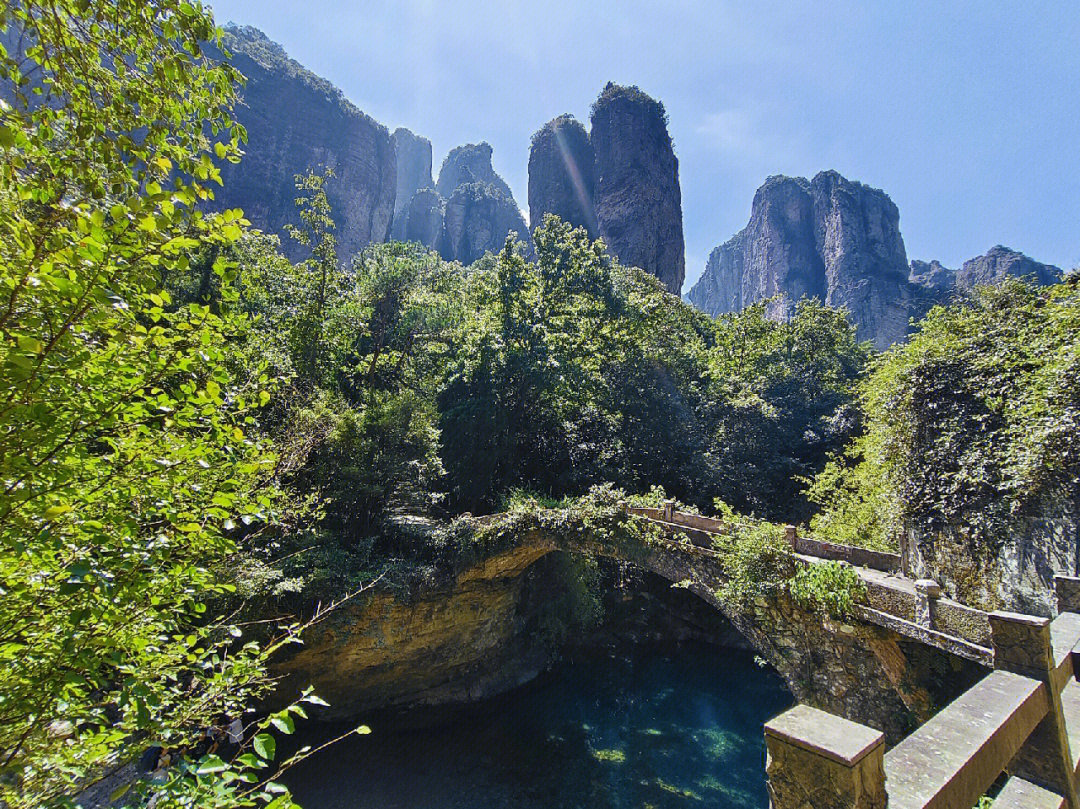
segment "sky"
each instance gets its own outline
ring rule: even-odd
[[[548,120],[568,111],[587,124],[590,105],[608,81],[637,86],[665,104],[679,164],[687,258],[685,292],[698,277],[711,250],[746,225],[755,189],[771,174],[807,176],[829,169],[887,192],[896,204],[909,259],[938,260],[952,268],[1000,243],[1066,269],[1080,265],[1080,4],[1075,0],[1011,2],[1005,0],[711,1],[506,0],[496,3],[419,0],[210,0],[218,22],[256,25],[306,67],[336,84],[355,105],[391,129],[403,125],[433,142],[435,173],[450,148],[484,139],[493,146],[493,165],[526,209],[529,137]]]

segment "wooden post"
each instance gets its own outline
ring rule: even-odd
[[[874,729],[804,705],[798,705],[765,724],[768,785],[772,809],[885,809],[887,805],[884,765],[884,735]]]

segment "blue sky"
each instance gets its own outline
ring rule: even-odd
[[[909,258],[937,259],[952,267],[1000,242],[1065,269],[1080,265],[1080,8],[1075,0],[1047,2],[881,0],[800,2],[667,0],[663,2],[562,0],[510,2],[210,0],[219,21],[256,25],[310,69],[336,83],[357,106],[392,129],[403,125],[433,141],[436,170],[450,147],[486,139],[493,146],[495,169],[508,181],[520,206],[527,207],[528,139],[544,122],[566,111],[587,122],[589,107],[607,80],[638,85],[665,104],[680,166],[689,287],[699,275],[710,250],[746,225],[754,190],[771,174],[810,176],[826,168],[887,191],[899,208]]]

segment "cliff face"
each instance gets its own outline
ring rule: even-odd
[[[909,275],[909,281],[913,284],[933,293],[950,293],[955,284],[955,271],[943,266],[939,261],[935,260],[928,262],[917,260],[911,260]]]
[[[815,214],[815,237],[825,268],[826,304],[848,308],[860,339],[871,339],[877,348],[882,349],[903,339],[908,332],[910,317],[921,312],[907,278],[909,270],[904,244],[899,229],[899,211],[886,193],[845,179],[835,172],[823,172],[816,175],[811,184]]]
[[[512,192],[506,183],[494,170],[492,164],[492,147],[485,142],[478,144],[468,144],[452,149],[444,160],[440,170],[436,189],[444,199],[448,199],[459,186],[479,182],[493,186],[508,199],[513,199]]]
[[[392,233],[394,239],[403,240],[407,229],[408,211],[412,199],[418,191],[432,188],[432,146],[428,139],[418,136],[404,128],[399,128],[394,131],[392,137],[396,158],[396,183],[395,206]]]
[[[252,27],[228,28],[224,42],[234,64],[247,78],[235,116],[248,132],[247,154],[239,164],[222,166],[223,188],[217,191],[214,208],[241,207],[252,224],[265,231],[282,235],[283,251],[293,259],[302,258],[307,251],[284,234],[284,225],[296,222],[294,175],[330,167],[336,176],[327,183],[327,196],[333,208],[340,256],[345,259],[370,243],[388,239],[395,205],[396,171],[393,142],[387,129],[351,105],[336,88],[289,58],[280,46]]]
[[[881,349],[902,338],[908,331],[908,319],[919,312],[920,302],[908,279],[909,270],[896,207],[884,192],[847,180],[835,172],[821,172],[810,181],[802,178],[772,177],[756,192],[748,226],[710,255],[705,272],[688,294],[692,303],[712,315],[735,311],[777,294],[783,296],[769,310],[774,317],[786,317],[801,297],[816,297],[829,305],[848,308],[861,339],[870,339]]]
[[[662,105],[634,87],[623,87],[608,83],[592,108],[590,137],[596,161],[595,204],[599,233],[612,253],[621,263],[639,267],[659,278],[671,293],[680,294],[685,274],[685,251],[682,227],[681,194],[678,176],[678,164],[667,129],[666,114]]]
[[[1021,253],[1000,245],[994,247],[984,255],[966,261],[957,273],[955,282],[958,289],[965,290],[980,285],[997,283],[1008,277],[1027,278],[1040,285],[1049,285],[1061,282],[1062,272],[1058,267],[1039,263]]]
[[[528,167],[529,178],[528,199],[531,225],[533,229],[541,225],[545,214],[552,213],[573,226],[585,228],[591,238],[596,238],[599,233],[594,200],[595,186],[595,158],[588,134],[584,126],[570,115],[563,115],[549,122],[533,136]]]
[[[768,178],[756,193],[748,226],[711,253],[704,272],[687,296],[700,310],[715,315],[738,311],[763,299],[782,296],[769,306],[769,315],[780,319],[789,316],[800,297],[816,297],[830,305],[847,309],[860,339],[871,340],[879,350],[903,339],[910,331],[909,320],[919,320],[934,304],[943,303],[979,284],[995,283],[1006,277],[1029,277],[1039,284],[1057,283],[1063,275],[1057,267],[1041,264],[1013,250],[1000,246],[952,271],[937,261],[913,261],[908,265],[896,206],[884,192],[846,179],[834,171],[818,173],[812,180],[777,176]]]
[[[416,191],[401,219],[404,231],[399,238],[405,241],[417,242],[431,249],[436,249],[442,232],[445,202],[434,189],[429,188]]]
[[[525,244],[527,255],[533,255],[532,241],[527,226],[507,184],[495,172],[491,164],[492,149],[487,143],[467,145],[453,149],[443,163],[436,188],[422,187],[411,194],[408,204],[403,206],[395,222],[394,238],[418,242],[439,252],[444,259],[470,265],[488,251],[496,251],[501,248],[507,235],[513,230]]]
[[[442,230],[438,244],[438,251],[445,259],[459,261],[464,264],[472,263],[489,251],[495,252],[501,248],[508,233],[514,231],[522,241],[529,242],[528,230],[515,202],[501,193],[497,187],[478,182],[458,186],[446,202]],[[531,252],[531,245],[526,249]]]

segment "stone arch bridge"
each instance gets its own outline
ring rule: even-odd
[[[942,598],[932,582],[914,582],[899,575],[899,557],[802,537],[790,526],[786,535],[797,565],[839,560],[850,564],[867,585],[868,600],[848,619],[838,620],[803,608],[783,593],[734,606],[719,595],[726,579],[722,554],[713,549],[714,541],[734,530],[722,521],[676,511],[670,503],[658,509],[620,507],[614,526],[638,523],[650,529],[644,542],[641,531],[623,531],[615,541],[574,522],[565,530],[545,526],[543,520],[515,534],[510,544],[459,571],[450,582],[425,596],[402,598],[387,590],[331,616],[308,633],[304,648],[276,666],[277,674],[292,675],[297,688],[312,684],[343,717],[374,707],[471,700],[509,688],[534,676],[543,665],[515,646],[511,636],[516,590],[525,572],[550,553],[567,552],[610,558],[637,566],[691,592],[723,614],[761,658],[774,667],[800,702],[883,730],[890,740],[899,740],[910,727],[929,717],[942,697],[940,672],[951,672],[960,685],[943,695],[949,699],[992,658],[987,615]],[[498,525],[503,514],[477,520],[479,525]]]

